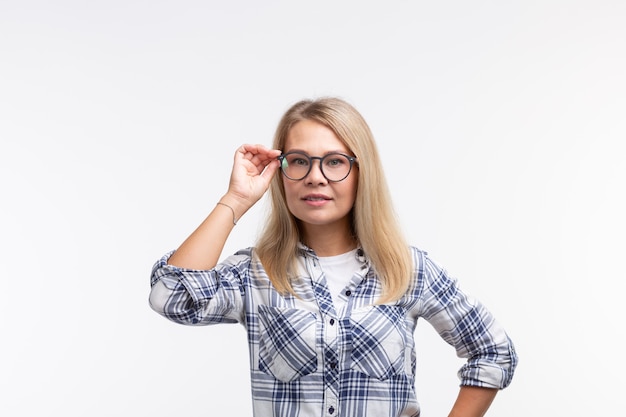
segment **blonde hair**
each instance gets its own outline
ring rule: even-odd
[[[297,122],[304,120],[316,121],[331,129],[358,159],[358,186],[352,214],[352,233],[368,257],[381,282],[382,295],[378,303],[392,302],[402,297],[408,288],[412,277],[413,266],[409,248],[396,217],[377,148],[371,130],[362,116],[354,107],[342,99],[331,97],[326,97],[313,100],[303,100],[292,105],[282,117],[277,127],[273,144],[273,149],[283,149],[290,130]],[[282,175],[276,175],[271,182],[269,193],[271,208],[267,222],[257,243],[257,254],[275,288],[280,292],[294,294],[290,279],[295,273],[298,245],[302,237],[297,222],[288,209],[285,198]]]

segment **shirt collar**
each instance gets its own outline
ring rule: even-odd
[[[299,256],[310,256],[318,259],[318,257],[314,250],[310,248],[301,242],[298,242],[297,247]],[[370,262],[369,258],[365,253],[361,246],[358,246],[356,251],[355,256],[358,261],[365,266],[369,266]]]

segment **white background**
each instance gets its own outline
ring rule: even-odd
[[[4,416],[91,416],[252,415],[245,330],[237,325],[195,328],[172,324],[148,309],[150,267],[163,253],[176,247],[208,213],[226,189],[234,150],[244,142],[269,144],[278,119],[290,104],[302,98],[337,95],[356,105],[368,121],[378,141],[395,203],[411,243],[424,249],[491,309],[515,342],[521,359],[513,384],[499,394],[488,416],[616,416],[622,408],[624,364],[623,290],[626,223],[624,143],[626,136],[626,2],[619,0],[571,1],[228,1],[0,1],[0,136],[1,142],[0,271],[0,414]],[[417,394],[426,417],[445,416],[458,392],[456,371],[462,362],[425,322],[418,326]],[[239,222],[223,255],[253,243],[263,218],[264,206],[257,206]]]

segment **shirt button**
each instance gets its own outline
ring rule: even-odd
[[[330,323],[331,326],[333,326],[335,322],[335,320],[334,319],[330,319],[329,323]]]
[[[330,406],[328,410],[329,414],[333,414],[335,410],[334,407]]]
[[[335,362],[334,362],[330,363],[331,370],[332,368],[333,370],[337,367],[337,363]]]
[[[345,295],[349,297],[352,293],[350,290],[347,290],[345,293]]]

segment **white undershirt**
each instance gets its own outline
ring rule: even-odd
[[[350,282],[354,274],[360,270],[360,264],[356,256],[357,248],[351,251],[340,255],[325,257],[319,257],[320,266],[324,273],[336,310],[339,310],[341,302],[339,295]]]

